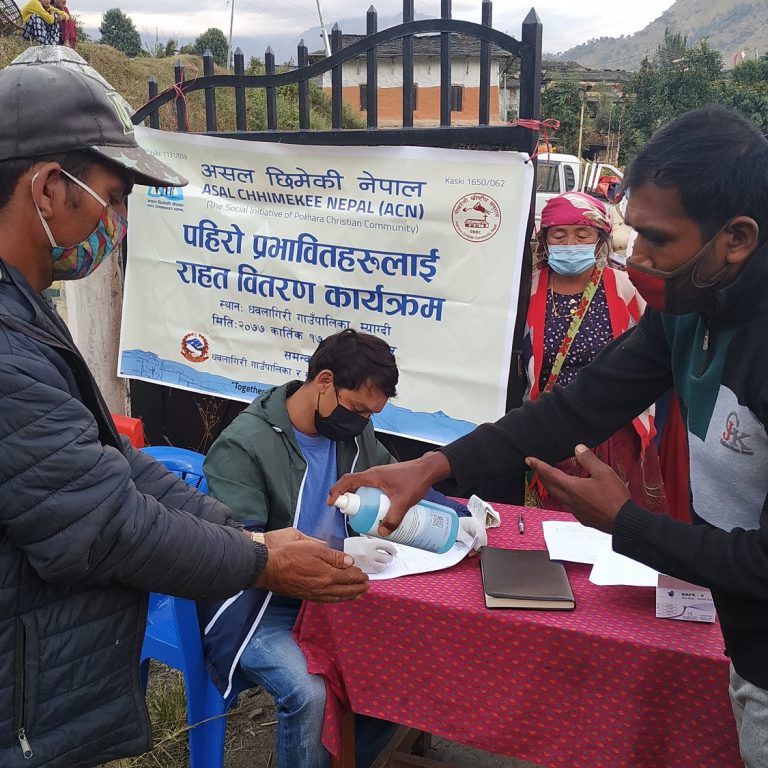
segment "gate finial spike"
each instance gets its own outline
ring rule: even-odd
[[[525,18],[523,22],[525,24],[529,23],[536,24],[540,24],[541,22],[540,18],[537,13],[533,6]]]

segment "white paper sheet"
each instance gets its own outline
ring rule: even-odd
[[[598,552],[606,543],[610,545],[611,536],[596,529],[587,527],[578,522],[554,521],[544,521],[542,524],[545,541],[550,555],[549,559],[593,564]]]
[[[474,546],[474,539],[461,537],[461,532],[460,537],[448,552],[441,554],[436,554],[412,547],[395,543],[397,553],[392,561],[382,571],[369,575],[369,580],[379,580],[390,579],[408,575],[441,570],[453,566],[462,560]]]
[[[599,550],[589,578],[591,582],[597,585],[617,585],[646,586],[657,587],[658,572],[647,566],[613,551],[610,540]]]

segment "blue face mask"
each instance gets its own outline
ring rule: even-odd
[[[595,243],[589,244],[565,245],[547,245],[548,257],[547,262],[549,267],[558,274],[565,275],[578,275],[595,266]]]

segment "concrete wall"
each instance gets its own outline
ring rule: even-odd
[[[130,415],[128,381],[117,377],[118,352],[123,282],[119,256],[113,255],[87,279],[63,282],[66,320],[75,342],[90,368],[112,413]]]
[[[418,86],[417,107],[414,113],[414,126],[440,125],[440,56],[414,57],[414,84]],[[403,74],[402,59],[397,56],[378,58],[378,123],[380,127],[402,126],[402,90]],[[480,64],[478,58],[453,58],[451,69],[451,85],[464,86],[463,109],[459,112],[452,112],[452,125],[476,125],[479,117],[479,98]],[[361,109],[360,86],[366,83],[366,59],[359,59],[342,66],[342,98],[356,114],[365,119],[366,112]],[[500,94],[497,63],[492,61],[491,65],[490,112],[490,123],[500,122]],[[326,72],[322,77],[322,88],[329,96],[331,92],[331,74]]]

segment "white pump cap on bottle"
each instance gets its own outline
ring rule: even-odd
[[[343,513],[349,515],[353,515],[357,514],[360,508],[360,496],[357,494],[348,492],[339,496],[333,504]]]

